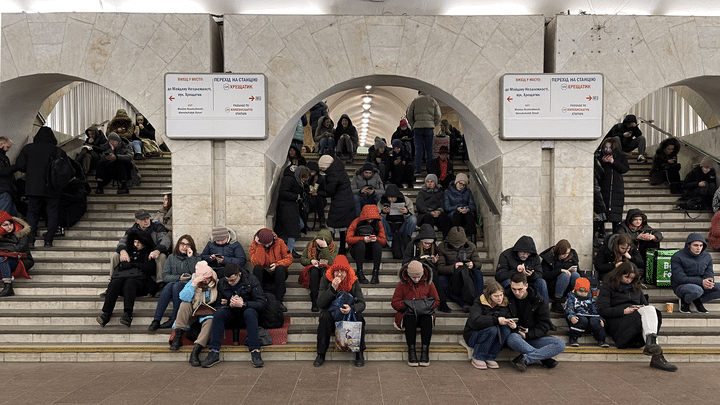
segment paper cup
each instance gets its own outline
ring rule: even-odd
[[[674,303],[666,303],[666,312],[669,313],[673,313],[674,311]]]

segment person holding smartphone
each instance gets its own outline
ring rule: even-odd
[[[210,239],[201,253],[201,258],[207,262],[218,274],[221,279],[226,264],[231,263],[237,264],[238,266],[243,267],[247,261],[245,252],[242,246],[239,242],[235,231],[225,226],[220,226],[212,229]]]
[[[551,311],[559,313],[564,313],[563,302],[568,293],[573,287],[576,281],[580,276],[578,272],[578,267],[579,261],[577,253],[571,246],[568,240],[562,239],[554,246],[552,246],[540,253],[543,271],[543,277],[547,284],[549,292],[554,292],[551,304]]]
[[[474,301],[464,328],[463,337],[468,346],[473,348],[471,364],[476,368],[482,370],[500,368],[495,360],[499,354],[503,345],[513,329],[517,328],[518,318],[512,318],[508,307],[509,303],[502,286],[497,281],[491,281],[483,293]]]
[[[380,221],[380,215],[376,205],[365,205],[362,209],[360,216],[353,221],[348,228],[347,232],[346,241],[349,249],[356,262],[357,275],[358,279],[361,284],[367,284],[368,281],[363,272],[363,269],[365,260],[373,260],[372,280],[368,283],[375,284],[379,284],[379,271],[382,255],[382,247],[387,245],[385,230]]]
[[[663,239],[663,234],[658,230],[652,228],[648,223],[647,215],[641,210],[637,208],[633,208],[628,210],[626,218],[618,227],[618,233],[624,233],[628,234],[633,238],[633,242],[640,254],[643,260],[643,266],[645,263],[647,249],[660,249],[660,243]]]

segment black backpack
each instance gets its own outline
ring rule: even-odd
[[[266,299],[266,304],[265,308],[260,315],[259,326],[269,329],[280,328],[284,323],[284,314],[280,307],[280,303],[277,299],[274,294],[265,292],[264,295]]]
[[[410,236],[403,232],[397,232],[394,236],[391,246],[391,251],[394,259],[402,259],[404,251],[408,244],[412,241]]]
[[[50,159],[47,176],[47,185],[55,191],[59,191],[69,184],[75,176],[75,171],[68,157],[62,154],[62,150],[58,148],[57,149],[54,157]]]

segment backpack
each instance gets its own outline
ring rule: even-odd
[[[56,150],[55,157],[50,159],[47,176],[47,185],[55,191],[59,191],[69,184],[75,176],[75,171],[69,159],[61,154],[62,150],[58,148]]]
[[[686,210],[702,210],[703,208],[703,201],[702,197],[693,197],[684,202],[680,203],[677,205],[679,209]]]
[[[711,222],[711,225],[709,230],[708,243],[714,250],[720,250],[720,210],[713,215]]]
[[[274,294],[265,292],[264,295],[266,299],[266,304],[265,308],[260,315],[259,326],[269,329],[280,328],[284,323],[284,314],[280,307],[280,303],[277,299]]]
[[[404,251],[407,245],[412,241],[410,236],[403,232],[397,232],[394,237],[392,242],[391,249],[392,255],[394,259],[402,259]]]

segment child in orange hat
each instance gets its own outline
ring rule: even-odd
[[[590,292],[590,281],[586,278],[582,277],[577,279],[573,291],[568,294],[567,300],[565,306],[565,313],[569,328],[569,345],[573,347],[579,347],[578,339],[584,332],[588,331],[592,333],[598,345],[604,348],[610,347],[605,340],[607,335],[604,328],[605,322],[603,318],[598,314],[597,305],[592,294]]]

